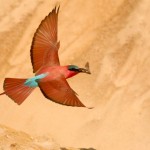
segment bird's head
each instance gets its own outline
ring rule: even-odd
[[[70,65],[68,66],[68,70],[72,71],[76,73],[84,73],[91,74],[90,70],[89,69],[89,63],[87,62],[85,66],[85,68],[79,68],[78,66],[74,65]]]

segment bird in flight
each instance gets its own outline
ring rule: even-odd
[[[0,94],[1,95],[5,94],[9,97],[16,103],[19,105],[23,103],[24,101],[31,93],[36,87],[39,87],[44,96],[48,99],[52,100],[52,101],[63,105],[79,107],[86,107],[78,98],[76,92],[71,88],[66,80],[66,79],[74,76],[78,74],[79,73],[84,73],[91,74],[90,70],[89,69],[89,63],[86,63],[85,68],[79,68],[79,67],[75,65],[71,65],[61,66],[59,60],[58,54],[58,50],[60,46],[60,42],[58,41],[57,36],[58,17],[59,7],[57,8],[55,7],[45,18],[41,23],[37,29],[34,35],[31,47],[31,51],[30,52],[31,56],[31,60],[33,68],[33,72],[35,73],[35,76],[31,78],[27,79],[13,78],[5,78],[3,88],[4,88],[4,92]]]

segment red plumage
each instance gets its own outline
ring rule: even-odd
[[[15,102],[20,105],[30,94],[35,88],[33,85],[36,85],[37,82],[41,90],[45,97],[55,102],[63,105],[81,107],[85,107],[85,106],[78,98],[67,82],[66,79],[71,77],[79,73],[80,72],[90,73],[88,69],[78,68],[77,66],[71,70],[68,69],[69,66],[60,66],[60,64],[58,54],[58,50],[60,46],[60,42],[58,42],[57,35],[57,31],[58,17],[59,7],[57,8],[55,7],[49,14],[41,23],[36,31],[34,35],[32,44],[31,49],[31,60],[33,67],[33,72],[36,73],[36,76],[30,79],[22,79],[6,78],[4,82],[4,92],[0,94],[1,95],[5,94],[11,98]],[[31,82],[35,82],[33,84],[29,83]]]
[[[58,51],[60,44],[57,40],[57,29],[58,19],[58,15],[59,7],[57,10],[56,7],[49,13],[49,15],[45,17],[45,18],[41,23],[35,33],[33,39],[31,49],[31,60],[33,67],[33,71],[34,73],[38,71],[42,66],[56,66],[61,64],[59,62]]]
[[[58,78],[54,80],[52,80],[48,82],[39,82],[39,86],[41,90],[45,97],[57,103],[70,106],[85,107],[84,104],[82,104],[75,94],[73,90],[72,90],[64,77],[59,77],[61,78]]]
[[[10,78],[6,78],[4,81],[4,91],[6,91],[1,94],[6,94],[8,96],[15,102],[19,105],[28,97],[35,88],[26,86],[25,87],[24,83],[26,80],[27,79],[22,79]]]

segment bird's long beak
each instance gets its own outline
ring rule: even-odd
[[[91,74],[89,67],[89,63],[88,62],[85,64],[85,68],[79,68],[79,72],[90,74]]]
[[[78,70],[79,72],[84,73],[91,74],[91,72],[87,69],[83,68],[79,68]]]

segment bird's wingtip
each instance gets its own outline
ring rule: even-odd
[[[93,109],[95,107],[85,107],[89,109]]]
[[[59,4],[57,7],[57,14],[59,12],[60,6]]]
[[[2,92],[1,94],[0,92],[0,95],[4,95],[5,93],[6,92]]]
[[[53,10],[54,11],[58,14],[60,8],[60,4],[56,4]]]

